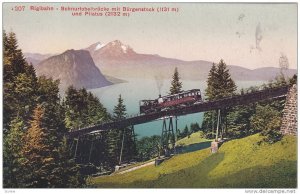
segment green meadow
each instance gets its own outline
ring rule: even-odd
[[[258,144],[263,138],[258,134],[257,134],[240,139],[232,140],[224,143],[216,154],[211,154],[209,148],[203,149],[198,151],[176,155],[165,161],[160,166],[149,166],[142,168],[123,174],[116,174],[109,176],[96,177],[89,180],[90,187],[105,188],[293,188],[297,187],[297,138],[293,136],[286,136],[280,141],[273,144],[266,144],[268,143]],[[190,138],[185,138],[176,143],[186,145],[208,141],[202,138],[199,133],[192,134]]]

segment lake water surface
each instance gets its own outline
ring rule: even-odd
[[[107,108],[108,112],[112,113],[114,107],[117,103],[118,96],[121,95],[124,100],[124,104],[126,105],[127,113],[129,115],[139,114],[139,101],[146,99],[155,99],[158,97],[159,91],[157,87],[156,79],[125,79],[129,82],[117,84],[106,87],[89,90],[98,97],[103,105]],[[139,138],[146,136],[157,135],[161,135],[162,122],[161,120],[155,121],[135,126],[135,131]],[[203,117],[203,113],[197,113],[195,114],[178,117],[178,128],[183,129],[187,125],[197,122],[201,125]],[[207,85],[205,81],[201,81],[181,80],[183,85],[184,90],[196,89],[200,89],[203,95],[205,89]],[[247,88],[251,86],[256,86],[260,85],[264,83],[263,81],[240,81],[236,82],[239,91],[242,88]],[[161,95],[167,95],[170,87],[171,80],[164,80],[161,90]]]

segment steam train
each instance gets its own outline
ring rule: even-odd
[[[180,93],[171,95],[163,96],[159,95],[159,98],[152,100],[141,100],[140,103],[140,113],[143,114],[147,114],[157,112],[164,110],[178,107],[182,107],[191,105],[195,103],[202,102],[201,92],[200,89],[191,89],[193,90],[184,91]]]

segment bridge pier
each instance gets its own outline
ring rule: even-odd
[[[123,131],[122,140],[120,154],[119,161],[119,165],[121,165],[122,161],[122,160],[124,145],[126,130],[130,130],[130,134],[132,137],[135,145],[136,141],[135,143],[135,137],[134,126],[132,125],[128,128],[124,128]]]
[[[122,156],[123,152],[124,142],[125,136],[126,128],[123,129],[123,134],[121,148],[119,161],[119,165],[121,165],[122,160]]]
[[[175,149],[175,138],[173,122],[173,117],[171,116],[167,117],[164,117],[163,120],[162,130],[161,139],[161,147],[163,150],[165,156],[169,156],[171,154],[170,152],[172,149],[174,153]],[[176,121],[176,129],[177,127],[177,119]],[[168,121],[168,126],[167,123],[167,119]]]
[[[91,157],[92,151],[94,142],[92,139],[89,155],[89,161],[90,163]]]
[[[219,109],[217,111],[217,122],[216,131],[215,140],[217,141],[219,137],[222,139],[223,139],[223,135],[225,134],[225,128],[223,124],[225,124],[222,122],[225,122],[221,119],[223,118],[222,115],[222,111],[223,110]],[[214,128],[214,124],[213,127],[213,133],[215,129]]]
[[[177,142],[179,133],[181,131],[179,131],[177,123],[178,123],[178,119],[176,115],[175,120],[175,132],[176,130],[175,138],[175,142]]]
[[[136,145],[136,137],[134,127],[134,125],[131,125],[130,127],[132,138],[133,136],[134,145]]]
[[[75,152],[74,156],[74,160],[76,160],[77,152],[79,140],[79,136],[78,136],[76,144]]]
[[[221,118],[220,109],[218,109],[217,120],[217,124],[216,135],[215,140],[218,141],[219,131],[219,127],[221,122]]]

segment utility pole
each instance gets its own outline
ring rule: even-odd
[[[124,143],[125,131],[125,127],[123,131],[123,136],[122,140],[121,149],[119,163],[119,165],[121,165],[122,159],[122,155]]]
[[[218,113],[217,124],[216,139],[217,142],[218,140],[219,126],[220,122],[220,109],[218,109]]]
[[[74,158],[76,161],[77,152],[79,140],[79,136],[78,136],[76,145]]]
[[[90,149],[89,158],[89,163],[90,161],[92,152],[93,146],[94,141],[92,140]]]
[[[178,136],[178,129],[177,122],[178,120],[176,115],[175,120],[175,132],[176,130],[175,137],[175,141],[176,143],[178,139],[177,134]]]

